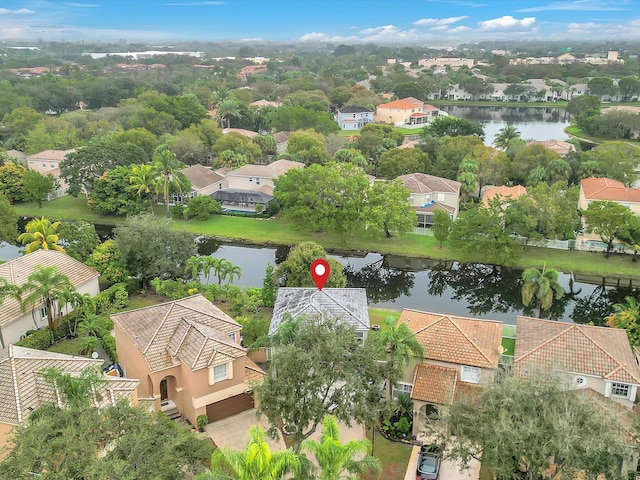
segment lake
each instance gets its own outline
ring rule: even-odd
[[[485,135],[485,145],[491,145],[498,131],[508,125],[512,125],[519,130],[522,138],[540,141],[555,139],[565,140],[570,137],[562,130],[570,124],[570,116],[565,109],[551,106],[539,107],[503,107],[499,106],[493,107],[447,105],[438,107],[451,115],[483,124]]]

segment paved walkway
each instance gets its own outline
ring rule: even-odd
[[[255,409],[251,409],[241,413],[216,422],[211,423],[205,427],[205,431],[207,432],[218,447],[234,450],[240,450],[244,451],[249,438],[249,430],[254,425],[261,425],[266,432],[269,427],[269,422],[265,416],[257,417]],[[272,451],[287,449],[282,436],[278,431],[278,438],[275,440],[267,436],[266,440]]]

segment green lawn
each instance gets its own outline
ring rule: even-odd
[[[66,339],[59,341],[53,345],[46,349],[49,351],[70,355],[74,355],[77,356],[81,355],[82,347],[82,339],[83,338],[79,337],[74,339]]]
[[[395,310],[375,308],[369,308],[369,316],[371,325],[376,324],[381,326],[381,330],[385,330],[387,328],[383,321],[388,317],[399,318],[401,314],[400,310]]]
[[[92,211],[87,207],[87,203],[85,197],[74,197],[66,195],[58,199],[43,203],[40,209],[36,202],[14,204],[13,208],[18,215],[32,217],[46,217],[57,220],[79,220],[94,223],[112,225],[124,221],[124,217],[110,216],[103,216]]]
[[[375,433],[373,449],[373,456],[377,458],[380,462],[382,467],[382,473],[379,477],[370,473],[363,476],[362,480],[387,479],[402,479],[405,475],[412,449],[412,445],[398,442],[391,442],[385,438],[376,431]],[[371,440],[371,432],[369,428],[368,433],[369,440]]]

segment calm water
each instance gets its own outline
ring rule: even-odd
[[[481,123],[485,130],[485,145],[491,145],[499,130],[509,124],[514,125],[520,132],[522,138],[540,141],[555,139],[565,140],[569,137],[562,130],[570,124],[570,116],[564,108],[548,107],[541,108],[523,107],[478,107],[452,106],[439,106],[450,115]]]

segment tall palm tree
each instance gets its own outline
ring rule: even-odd
[[[361,478],[361,475],[368,471],[372,471],[380,475],[381,467],[377,459],[367,454],[371,449],[371,443],[368,439],[350,441],[344,444],[340,443],[339,429],[336,419],[332,416],[325,416],[323,420],[323,432],[319,441],[308,439],[304,440],[301,445],[301,450],[306,450],[314,456],[321,470],[319,480],[345,480]]]
[[[410,329],[406,323],[399,323],[397,318],[389,317],[384,320],[386,328],[382,330],[378,333],[378,339],[385,347],[389,355],[389,360],[390,366],[389,373],[396,369],[392,367],[399,367],[401,372],[408,364],[412,357],[423,358],[425,354],[423,346],[419,341],[415,333]],[[387,398],[390,400],[393,382],[391,378],[387,378]]]
[[[280,480],[300,471],[300,458],[291,450],[272,452],[266,440],[266,436],[262,428],[258,426],[251,426],[249,438],[245,451],[233,451],[225,449],[217,449],[212,456],[212,471],[195,476],[193,480],[223,479],[234,480]]]
[[[190,278],[197,280],[199,275],[203,272],[206,262],[205,257],[195,256],[191,256],[186,260],[185,265],[185,274],[189,275]]]
[[[228,284],[232,283],[235,278],[240,279],[242,271],[240,266],[235,265],[228,261],[227,260],[223,267],[223,278],[228,278]]]
[[[44,309],[51,335],[51,341],[54,342],[54,331],[57,324],[57,317],[56,315],[58,299],[65,297],[66,293],[69,289],[74,288],[67,276],[59,272],[55,266],[47,267],[36,265],[33,272],[28,278],[26,283],[20,287],[19,295],[23,313],[29,306],[32,310],[32,316],[36,325],[35,316],[35,309],[41,307]]]
[[[238,118],[242,117],[240,110],[239,104],[235,99],[231,98],[227,98],[217,104],[217,115],[219,118],[221,123],[221,127],[224,128],[224,120],[226,119],[227,128],[230,128],[230,117]]]
[[[129,180],[132,185],[132,187],[140,197],[149,198],[150,206],[152,214],[154,214],[153,207],[153,203],[149,197],[149,196],[154,189],[158,177],[158,173],[154,169],[152,165],[146,164],[132,165],[132,173]]]
[[[202,274],[206,277],[208,285],[209,281],[211,270],[215,268],[219,261],[216,257],[207,256],[203,258]]]
[[[178,171],[185,165],[178,161],[175,155],[164,146],[159,146],[154,155],[154,160],[152,166],[152,173],[158,177],[155,183],[155,190],[157,194],[162,194],[166,208],[166,215],[169,216],[169,196],[172,191],[182,192],[185,186],[182,180],[182,177],[177,175]]]
[[[520,139],[520,133],[517,128],[510,124],[500,129],[494,138],[494,145],[499,148],[506,149],[512,144],[516,141]]]
[[[231,262],[223,258],[219,259],[214,257],[209,257],[208,263],[210,264],[211,268],[218,279],[218,286],[221,286],[222,282],[226,277],[226,273],[228,270],[230,264],[231,266]]]
[[[54,250],[64,252],[63,248],[57,244],[60,240],[57,231],[62,222],[52,222],[48,219],[43,217],[39,219],[35,218],[26,224],[25,229],[25,233],[20,234],[16,239],[26,246],[26,252],[27,254],[39,249]]]
[[[546,269],[546,264],[541,271],[533,267],[525,270],[522,275],[524,282],[521,290],[523,305],[528,306],[535,297],[536,303],[537,315],[540,319],[543,310],[547,310],[551,308],[554,299],[558,300],[564,296],[564,290],[558,281],[559,277],[558,271],[554,269]]]
[[[230,98],[230,90],[226,86],[222,85],[211,95],[210,104],[211,108],[216,108],[222,102]]]

